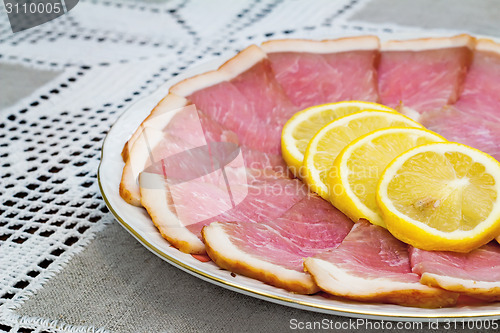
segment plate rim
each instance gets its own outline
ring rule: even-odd
[[[151,252],[170,264],[196,277],[224,288],[260,299],[282,305],[320,313],[339,315],[344,317],[399,321],[422,321],[432,319],[439,321],[462,319],[500,319],[500,309],[485,310],[467,315],[449,312],[442,313],[429,308],[426,313],[411,313],[411,311],[400,314],[383,308],[385,304],[380,304],[382,308],[380,311],[362,309],[363,302],[359,302],[361,308],[356,310],[339,307],[334,304],[330,306],[319,304],[313,301],[304,301],[273,294],[264,290],[260,290],[240,283],[228,281],[203,271],[180,260],[164,252],[148,241],[126,222],[126,218],[122,217],[115,209],[110,201],[103,185],[105,181],[102,177],[102,171],[106,164],[106,158],[105,154],[107,145],[117,129],[117,124],[142,103],[153,100],[157,96],[164,96],[170,87],[181,80],[204,72],[209,68],[216,68],[235,53],[226,52],[217,58],[188,69],[182,74],[168,80],[152,92],[140,98],[123,111],[121,115],[117,118],[104,138],[102,145],[99,165],[97,171],[97,179],[100,192],[106,205],[117,221],[124,228],[138,241]],[[401,36],[396,33],[391,33],[390,37],[396,39]],[[422,35],[417,32],[413,36],[417,38]],[[410,310],[413,308],[400,306],[403,309]],[[408,37],[408,33],[404,32],[403,37]],[[454,307],[442,309],[454,310]],[[180,254],[188,255],[178,250]]]

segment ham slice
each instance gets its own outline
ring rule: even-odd
[[[266,55],[259,47],[252,45],[221,66],[217,71],[210,72],[182,81],[171,88],[171,92],[187,98],[191,101],[201,110],[212,118],[237,134],[241,144],[252,149],[260,150],[267,153],[279,154],[281,128],[286,120],[292,116],[298,109],[288,98],[281,86],[276,80],[269,61]]]
[[[222,170],[212,170],[204,176],[179,181],[168,177],[169,172],[157,167],[141,173],[139,181],[142,204],[146,209],[163,236],[173,245],[183,252],[194,254],[205,253],[205,248],[201,240],[201,229],[212,222],[217,221],[240,221],[244,223],[258,223],[279,217],[294,205],[307,195],[307,187],[299,181],[269,170],[245,169],[240,161],[236,161],[224,168],[225,175],[221,174]]]
[[[417,274],[421,275],[421,282],[426,285],[438,287],[448,290],[461,293],[481,299],[489,301],[496,301],[500,300],[500,244],[492,242],[469,253],[439,252],[434,252],[426,251],[414,248],[410,250],[411,257],[412,271]]]
[[[434,308],[454,305],[458,297],[457,294],[421,284],[419,276],[411,271],[410,262],[406,245],[395,238],[385,229],[362,220],[355,225],[339,247],[333,250],[327,251],[306,259],[304,265],[307,270],[321,289],[331,294],[356,300],[399,304],[407,306]]]
[[[352,226],[351,221],[327,202],[315,195],[311,194],[297,203],[280,217],[273,219],[263,219],[260,223],[236,222],[215,222],[203,228],[203,238],[207,247],[207,252],[211,258],[217,265],[230,271],[252,277],[272,285],[299,293],[309,294],[319,291],[308,273],[303,272],[303,259],[339,245]]]
[[[450,141],[462,143],[480,150],[491,155],[496,159],[500,161],[500,145],[497,143],[500,142],[500,123],[487,121],[483,118],[463,112],[453,107],[449,107],[438,112],[432,112],[428,114],[422,119],[422,123],[430,130],[434,131],[440,134]]]
[[[302,109],[315,105],[346,100],[358,100],[374,102],[378,101],[376,71],[375,67],[378,54],[379,42],[377,37],[366,36],[323,41],[301,40],[276,40],[263,43],[262,48],[268,55],[277,80],[283,87],[292,102]]]
[[[394,108],[398,108],[402,112],[418,121],[421,114],[431,111],[439,110],[446,105],[455,103],[459,95],[472,57],[472,51],[474,44],[474,39],[466,34],[449,38],[438,38],[401,41],[390,41],[382,45],[381,57],[378,72],[379,91],[381,103]]]
[[[441,134],[451,141],[463,143],[483,151],[500,161],[500,147],[498,143],[500,139],[500,96],[498,92],[500,88],[500,46],[488,40],[478,40],[472,64],[465,80],[463,91],[458,100],[454,105],[442,111],[429,113],[422,119],[422,123],[428,128]]]
[[[491,40],[481,39],[478,40],[474,54],[474,59],[466,78],[463,91],[459,99],[455,105],[456,109],[475,117],[479,116],[486,121],[500,124],[500,94],[498,93],[500,89],[500,46]]]

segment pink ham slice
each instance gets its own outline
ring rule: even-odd
[[[292,102],[300,107],[301,109],[315,105],[346,100],[358,100],[374,102],[378,101],[376,71],[375,67],[378,54],[379,43],[378,38],[369,36],[320,41],[300,40],[277,40],[263,43],[262,48],[267,52],[278,81],[283,87]]]
[[[201,229],[213,221],[241,221],[249,223],[257,223],[281,216],[296,203],[307,195],[307,187],[298,180],[289,178],[280,173],[276,173],[270,170],[245,169],[243,165],[237,162],[226,167],[223,175],[221,170],[216,170],[203,176],[187,181],[177,182],[175,178],[165,176],[160,167],[153,168],[141,173],[140,178],[141,203],[146,209],[164,238],[180,250],[187,253],[196,254],[205,253],[205,247],[201,240]],[[180,175],[187,170],[180,170]]]
[[[272,285],[299,293],[309,294],[319,291],[309,275],[303,271],[303,259],[323,251],[337,247],[352,227],[352,222],[323,199],[311,194],[297,203],[279,218],[273,218],[263,219],[261,223],[235,222],[215,222],[203,228],[203,238],[206,244],[208,254],[217,265],[230,271],[255,278]]]
[[[472,58],[473,38],[465,34],[450,38],[438,38],[404,41],[391,41],[382,45],[380,64],[378,70],[379,93],[382,104],[395,108],[399,108],[404,113],[418,121],[419,115],[430,111],[439,110],[446,105],[454,103],[458,97],[469,65]]]
[[[245,145],[251,148],[275,153],[267,141],[277,139],[276,135],[264,135],[261,142],[259,139],[259,131],[266,126],[266,122],[258,117],[253,111],[247,98],[240,93],[231,83],[225,81],[192,93],[189,98],[199,109],[206,113],[217,122],[236,133],[240,142]]]
[[[455,108],[470,115],[498,124],[500,124],[500,111],[499,107],[500,103],[500,45],[489,40],[482,39],[478,40],[474,54],[474,59],[466,78],[463,91],[459,99],[455,105]]]
[[[223,65],[216,71],[206,73],[183,81],[172,87],[170,91],[174,93],[187,98],[194,103],[197,107],[215,120],[236,133],[242,145],[268,153],[280,154],[280,138],[281,128],[286,120],[292,116],[298,109],[288,98],[281,86],[276,80],[267,56],[259,47],[253,45],[244,50]]]
[[[458,294],[423,285],[419,282],[420,277],[411,271],[410,262],[406,245],[395,238],[385,229],[361,220],[353,228],[338,248],[317,255],[306,259],[304,265],[320,288],[331,294],[357,300],[390,303],[408,306],[434,308],[455,305]]]
[[[271,66],[269,59],[264,58],[249,69],[235,77],[229,82],[234,86],[247,98],[254,113],[268,125],[277,124],[283,125],[298,109],[290,100],[277,80]]]
[[[440,134],[450,141],[462,143],[480,150],[489,154],[500,161],[500,145],[497,143],[500,142],[500,123],[485,120],[479,116],[475,116],[459,110],[453,107],[444,109],[438,112],[431,112],[423,117],[421,121],[425,127]]]
[[[481,299],[489,301],[495,301],[500,300],[500,245],[494,242],[492,242],[469,253],[439,252],[433,252],[421,250],[414,248],[410,249],[412,269],[413,272],[421,275],[421,282],[427,285],[438,287],[448,290],[461,293]]]
[[[477,43],[473,62],[467,75],[462,93],[456,104],[442,111],[430,112],[421,119],[422,123],[428,128],[439,133],[451,141],[463,143],[483,151],[500,161],[500,147],[498,143],[500,139],[500,96],[498,92],[500,88],[500,46],[488,40],[479,40]]]

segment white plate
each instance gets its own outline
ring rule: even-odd
[[[215,69],[229,57],[225,57],[188,71],[184,75],[177,77],[161,86],[157,91],[141,100],[125,111],[110,130],[103,144],[101,161],[98,172],[98,179],[101,192],[105,202],[120,224],[124,227],[140,242],[152,252],[171,264],[195,276],[204,280],[237,292],[280,304],[307,310],[351,317],[357,317],[390,320],[423,320],[429,318],[434,318],[442,320],[450,318],[500,318],[500,303],[495,303],[478,306],[466,306],[438,309],[424,309],[385,304],[364,303],[346,300],[329,299],[316,295],[299,295],[263,283],[253,279],[238,275],[234,278],[229,271],[219,269],[213,262],[202,263],[190,255],[181,252],[174,248],[161,236],[144,209],[127,204],[119,195],[119,185],[124,164],[120,154],[126,141],[161,98],[167,93],[168,88],[180,80],[210,70]],[[402,37],[391,34],[391,38]],[[416,37],[406,35],[402,38]]]

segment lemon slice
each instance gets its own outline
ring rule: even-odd
[[[314,106],[298,112],[291,118],[287,122],[283,127],[281,139],[282,154],[285,161],[295,176],[300,177],[300,170],[302,166],[304,155],[307,145],[311,139],[321,127],[338,118],[349,114],[367,109],[382,110],[392,112],[397,112],[396,110],[380,104],[368,102],[356,101],[343,101],[345,102],[332,103]]]
[[[419,249],[462,252],[468,252],[485,244],[500,234],[500,163],[487,154],[473,148],[457,143],[435,143],[414,148],[404,153],[391,162],[382,174],[377,190],[376,198],[388,230],[397,238]]]
[[[413,127],[422,128],[422,125],[401,114],[392,112],[371,110],[365,110],[342,117],[335,120],[322,127],[311,140],[306,148],[302,171],[303,175],[303,179],[309,186],[311,190],[317,193],[325,199],[329,200],[328,188],[325,182],[328,170],[331,168],[335,159],[342,149],[354,140],[361,136],[377,129],[392,127]]]
[[[396,128],[378,129],[355,140],[348,145],[339,153],[327,175],[327,181],[331,203],[355,222],[362,218],[366,219],[374,224],[385,227],[376,200],[376,190],[380,176],[386,167],[395,157],[408,150],[417,146],[430,143],[446,141],[443,137],[426,129],[410,128]]]

